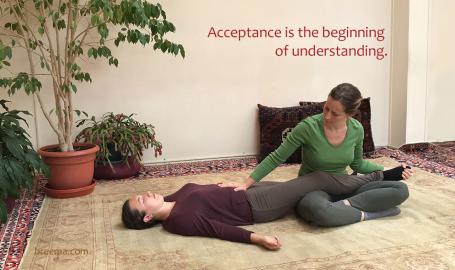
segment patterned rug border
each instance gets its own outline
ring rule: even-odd
[[[20,263],[26,247],[31,235],[34,224],[41,209],[43,201],[45,196],[43,187],[46,181],[44,178],[39,178],[35,189],[31,192],[31,196],[24,193],[20,199],[16,200],[16,204],[10,215],[6,224],[2,224],[0,228],[0,269],[18,269]],[[203,161],[190,161],[179,163],[148,165],[143,168],[138,176],[125,179],[115,180],[99,180],[99,184],[120,183],[125,181],[142,180],[150,178],[161,178],[190,175],[218,173],[237,171],[250,170],[255,169],[258,160],[254,157],[247,157],[245,158],[239,158]],[[417,157],[392,148],[383,147],[377,149],[374,153],[367,156],[369,158],[389,157],[400,162],[405,162],[412,166],[417,167],[429,172],[434,173],[455,179],[455,168],[450,167],[431,161],[427,161]],[[291,166],[296,164],[284,164],[280,166]]]
[[[446,141],[444,142],[429,142],[415,143],[403,145],[397,149],[400,150],[407,154],[426,160],[433,161],[442,165],[450,167],[455,169],[455,141]]]
[[[416,155],[410,154],[397,149],[388,148],[384,147],[385,148],[378,148],[375,153],[370,156],[371,158],[375,158],[383,156],[392,158],[400,162],[404,162],[413,167],[416,167],[432,173],[436,174],[455,179],[455,168],[437,162],[424,159]]]
[[[31,191],[31,195],[26,192],[22,193],[19,199],[16,199],[14,208],[9,215],[6,223],[1,225],[0,230],[0,269],[17,269],[19,265],[31,235],[34,224],[37,218],[45,196],[44,191],[45,179],[40,177],[37,182],[35,188]]]

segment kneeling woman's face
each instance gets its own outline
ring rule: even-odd
[[[349,115],[345,113],[345,109],[343,105],[339,101],[335,100],[330,96],[329,96],[324,106],[323,110],[323,114],[325,123],[330,124],[345,122],[349,116]]]
[[[141,212],[145,212],[145,214],[149,216],[153,216],[155,214],[160,210],[164,203],[164,199],[162,195],[153,193],[149,191],[147,193],[141,194],[136,195],[130,198],[129,201],[130,208],[133,210],[137,210]]]

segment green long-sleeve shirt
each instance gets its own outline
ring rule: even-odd
[[[347,174],[346,167],[350,166],[354,171],[365,174],[384,169],[383,166],[369,162],[363,159],[363,145],[364,131],[360,122],[353,118],[349,118],[347,125],[347,133],[344,140],[340,145],[336,146],[331,145],[325,136],[323,126],[323,115],[319,114],[307,118],[298,124],[288,135],[284,142],[273,152],[266,157],[256,168],[250,176],[253,179],[258,182],[264,177],[285,161],[298,147],[302,146],[301,157],[302,155],[302,163],[298,174],[299,176],[316,171],[322,171],[339,174]]]

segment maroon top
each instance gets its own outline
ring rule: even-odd
[[[236,242],[251,243],[250,236],[252,232],[235,226],[240,226],[253,224],[252,212],[245,191],[234,191],[233,188],[223,188],[216,185],[200,185],[192,183],[188,183],[176,192],[164,198],[166,202],[176,202],[167,219],[162,222],[163,228],[172,233],[188,236],[202,236],[213,237]]]

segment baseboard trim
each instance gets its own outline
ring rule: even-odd
[[[160,165],[174,164],[185,163],[201,162],[210,161],[215,161],[228,160],[241,159],[256,158],[259,156],[257,155],[243,155],[239,156],[235,156],[219,157],[207,158],[189,159],[175,160],[169,161],[149,162],[151,161],[143,162],[143,166]]]

